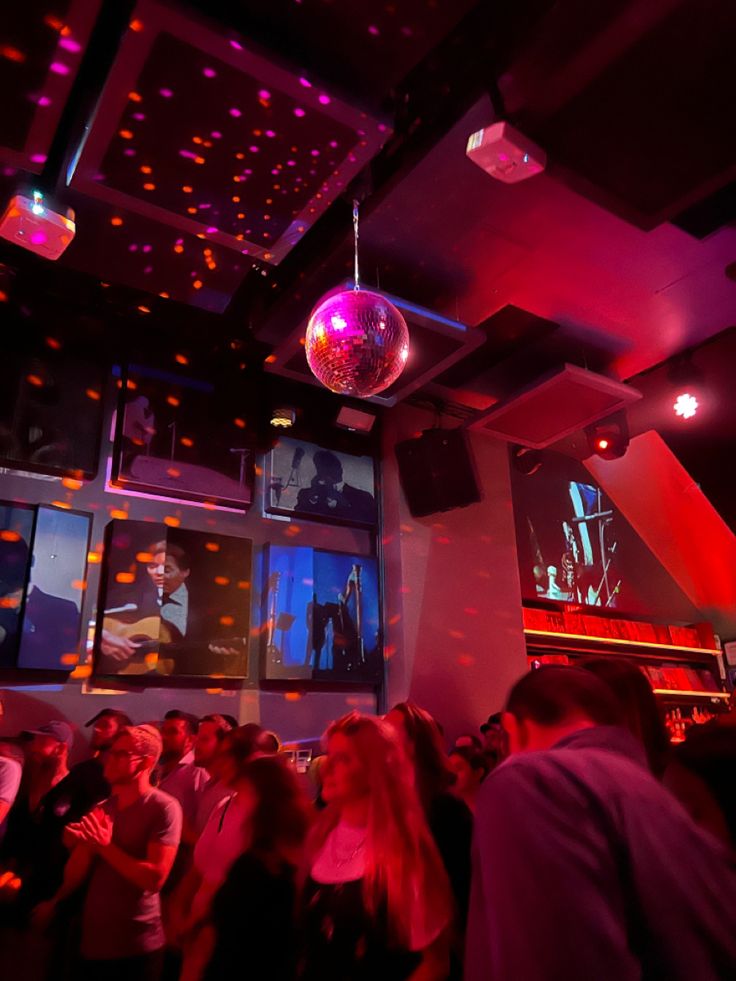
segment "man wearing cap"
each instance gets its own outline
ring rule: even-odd
[[[90,793],[88,788],[71,774],[68,767],[68,756],[73,740],[73,731],[65,721],[53,720],[35,729],[23,732],[22,736],[26,743],[26,760],[25,785],[10,812],[3,852],[22,882],[18,897],[18,911],[22,918],[33,905],[53,894],[61,881],[68,852],[63,840],[63,832],[68,823],[79,820],[100,798]]]
[[[161,918],[160,892],[172,867],[181,835],[182,817],[180,805],[171,796],[151,785],[151,772],[162,750],[161,737],[154,726],[144,725],[122,729],[108,753],[103,772],[111,787],[111,797],[69,828],[67,834],[77,842],[66,868],[63,883],[51,900],[37,908],[35,918],[39,926],[49,921],[61,901],[85,885],[82,918],[80,978],[92,981],[156,981],[160,976],[165,941]]]
[[[110,787],[104,776],[104,765],[109,751],[121,730],[132,725],[130,718],[121,710],[110,708],[104,708],[85,724],[85,728],[93,727],[90,745],[92,756],[73,767],[69,774],[86,787],[87,793],[93,804],[98,803],[110,795]]]

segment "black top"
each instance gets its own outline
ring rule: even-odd
[[[221,981],[226,978],[247,977],[249,981],[296,981],[297,937],[295,918],[296,901],[295,870],[287,864],[275,871],[268,868],[254,855],[246,853],[234,862],[224,883],[215,896],[212,904],[211,917],[216,934],[215,950],[203,976],[203,981]]]
[[[372,918],[364,906],[361,879],[339,884],[321,884],[310,878],[306,882],[303,900],[304,957],[300,975],[301,981],[406,981],[421,962],[421,954],[393,946],[389,940],[385,910]]]
[[[472,813],[463,801],[446,791],[434,797],[427,809],[427,819],[429,827],[449,877],[457,909],[464,926],[467,915],[470,888],[471,868],[471,846],[473,823]]]
[[[109,794],[109,788],[102,774],[101,763],[93,759],[73,768],[68,774],[44,795],[34,812],[30,811],[27,795],[20,793],[9,814],[7,831],[2,847],[2,853],[7,862],[14,868],[22,883],[18,898],[18,910],[23,916],[38,902],[51,897],[61,884],[68,851],[61,838],[66,825],[78,821]]]

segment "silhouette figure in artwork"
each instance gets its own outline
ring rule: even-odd
[[[301,512],[318,514],[323,516],[369,524],[375,522],[376,507],[373,495],[344,481],[342,464],[336,454],[327,450],[317,450],[313,455],[313,461],[316,472],[308,487],[302,488],[297,495],[296,510]]]

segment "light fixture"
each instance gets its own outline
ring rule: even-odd
[[[358,254],[359,221],[358,201],[353,201],[354,252],[354,289],[333,292],[322,298],[311,313],[306,331],[305,348],[308,365],[315,376],[327,389],[342,395],[364,398],[378,394],[388,388],[402,373],[409,355],[409,331],[402,314],[388,299],[379,293],[360,288]]]
[[[629,447],[629,433],[627,417],[623,411],[599,423],[588,426],[585,430],[588,441],[590,452],[605,460],[613,460],[623,457]]]
[[[696,397],[687,392],[678,395],[673,405],[673,408],[676,415],[684,419],[688,419],[695,416],[699,407],[699,403]]]
[[[376,418],[375,414],[362,411],[349,406],[342,406],[337,416],[335,424],[337,427],[346,429],[350,431],[364,433],[369,433],[374,425]]]
[[[290,428],[295,424],[296,418],[296,413],[294,409],[289,407],[277,407],[272,410],[270,421],[271,426],[285,429]]]

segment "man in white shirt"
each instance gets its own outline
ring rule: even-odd
[[[0,742],[0,841],[1,843],[5,833],[7,815],[15,800],[20,785],[23,769],[22,765],[23,755],[19,748],[9,743]]]

